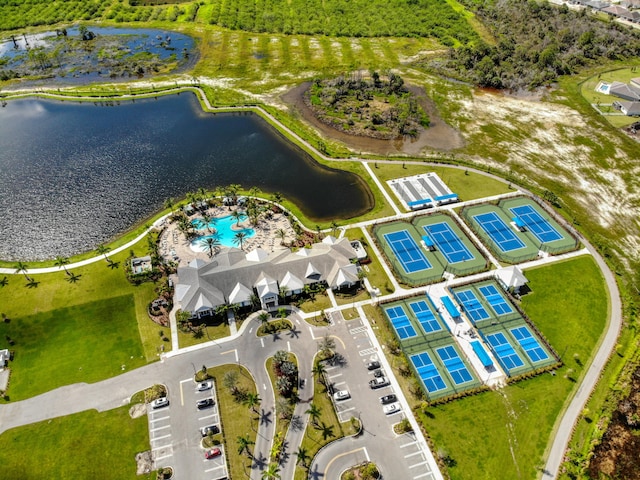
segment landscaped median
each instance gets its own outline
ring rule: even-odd
[[[339,423],[332,399],[323,380],[324,376],[325,361],[315,360],[314,367],[314,395],[306,412],[309,416],[309,421],[306,428],[302,443],[297,453],[305,453],[305,461],[300,460],[302,455],[298,455],[294,480],[307,480],[308,470],[314,457],[322,447],[333,441],[348,435],[353,435],[360,431],[360,425],[358,420]]]

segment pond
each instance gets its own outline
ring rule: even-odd
[[[8,260],[37,260],[71,255],[94,249],[159,211],[168,197],[179,198],[201,187],[212,189],[220,185],[239,184],[247,188],[256,186],[267,192],[279,192],[299,206],[305,214],[316,221],[340,220],[362,214],[373,207],[372,195],[366,183],[357,175],[324,167],[289,142],[257,115],[247,112],[212,114],[203,112],[194,94],[184,93],[132,102],[83,103],[30,99],[9,101],[0,113],[0,258]]]
[[[194,39],[187,35],[171,31],[152,29],[134,29],[91,26],[90,29],[75,27],[40,33],[15,35],[0,43],[0,81],[12,78],[28,79],[31,85],[48,84],[53,80],[58,84],[75,84],[107,79],[118,80],[147,77],[151,75],[181,72],[193,65],[197,57]],[[20,82],[17,87],[25,87]]]

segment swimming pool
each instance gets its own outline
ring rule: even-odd
[[[239,222],[230,215],[223,217],[212,219],[208,226],[215,232],[211,234],[200,236],[191,242],[191,249],[195,251],[208,251],[207,238],[214,238],[218,240],[221,246],[230,247],[239,247],[239,244],[235,243],[236,233],[241,232],[246,233],[245,241],[255,236],[255,230],[250,228],[238,229],[231,228]],[[196,219],[191,222],[196,229],[203,230],[207,229],[204,222],[200,219]],[[240,217],[240,223],[246,220],[248,216],[244,215]]]

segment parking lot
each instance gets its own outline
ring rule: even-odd
[[[211,448],[205,448],[202,443],[206,433],[201,430],[208,426],[216,432],[222,431],[213,381],[209,380],[211,386],[206,385],[199,390],[191,377],[180,381],[178,387],[170,390],[171,405],[153,410],[148,406],[150,435],[154,464],[154,468],[171,466],[180,477],[198,480],[217,480],[228,478],[224,449],[222,445],[216,445]],[[198,405],[202,401],[209,402]]]

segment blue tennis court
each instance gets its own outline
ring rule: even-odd
[[[485,335],[495,354],[507,371],[523,366],[524,362],[515,351],[510,343],[502,332],[497,332],[497,333]]]
[[[420,301],[408,304],[416,316],[425,333],[429,333],[442,330],[442,327],[425,301],[421,300]]]
[[[529,231],[541,242],[550,242],[564,238],[562,234],[555,229],[532,205],[524,205],[510,208],[510,211],[524,222]]]
[[[548,359],[548,355],[540,345],[537,339],[534,337],[526,326],[522,326],[510,330],[511,333],[521,346],[532,362],[536,362]]]
[[[423,353],[412,355],[410,358],[420,378],[429,392],[433,393],[448,388],[440,373],[427,352],[421,352]]]
[[[416,336],[417,334],[401,305],[396,305],[396,306],[385,309],[386,314],[390,320],[398,335],[401,340]]]
[[[514,231],[510,229],[500,217],[494,212],[485,213],[476,215],[473,218],[490,237],[495,244],[499,247],[501,251],[506,252],[516,250],[526,246],[522,240],[517,237]]]
[[[431,265],[407,230],[402,230],[383,235],[393,252],[400,262],[406,273],[413,273],[431,268]]]
[[[486,319],[490,317],[490,315],[482,305],[472,290],[468,289],[469,290],[455,291],[454,294],[459,303],[463,306],[466,313],[471,318],[474,323],[478,321]]]
[[[480,293],[484,296],[487,301],[497,315],[502,315],[513,312],[512,308],[509,304],[504,298],[498,291],[494,285],[487,285],[479,287]]]
[[[462,241],[451,228],[449,224],[445,222],[435,224],[422,226],[426,233],[434,240],[438,247],[449,263],[456,263],[475,258]]]
[[[470,381],[474,379],[469,371],[453,346],[449,344],[449,346],[438,348],[436,351],[443,363],[454,382],[455,382],[456,386]]]

